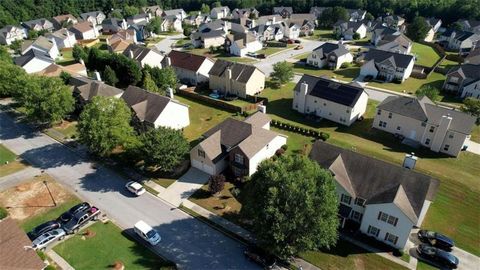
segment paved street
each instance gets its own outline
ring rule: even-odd
[[[165,39],[162,40],[155,45],[155,46],[159,51],[163,51],[167,54],[172,50],[171,45],[175,43],[179,40],[184,38],[184,36],[183,34],[179,34],[177,35],[165,36]]]
[[[37,168],[45,171],[81,198],[88,201],[102,209],[107,215],[123,228],[129,229],[139,220],[145,221],[159,231],[162,237],[162,242],[154,249],[169,259],[175,261],[182,269],[253,269],[258,267],[245,259],[242,253],[244,249],[242,245],[163,201],[149,194],[139,197],[132,197],[124,188],[125,180],[113,171],[104,167],[92,168],[92,163],[58,142],[41,133],[36,133],[23,124],[15,123],[11,117],[4,112],[0,110],[0,139],[7,147]]]

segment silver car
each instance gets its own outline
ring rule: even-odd
[[[35,239],[32,243],[32,248],[36,250],[45,250],[48,245],[56,240],[60,240],[59,241],[64,239],[66,234],[64,230],[62,229],[57,229],[50,231],[41,235]]]

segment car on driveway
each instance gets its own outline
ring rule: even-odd
[[[62,229],[56,229],[51,231],[50,231],[41,235],[35,239],[32,243],[32,248],[36,250],[45,250],[48,245],[56,240],[60,240],[64,239],[66,234],[64,230]]]
[[[97,220],[101,212],[98,208],[94,206],[91,206],[88,208],[78,212],[74,215],[72,216],[70,220],[62,224],[62,228],[64,229],[67,234],[72,234],[76,233],[85,225],[91,220]]]
[[[67,211],[62,214],[57,220],[61,223],[66,223],[72,219],[77,213],[88,210],[91,207],[89,203],[85,202],[84,202],[74,206]]]
[[[39,225],[33,229],[29,232],[28,231],[27,235],[31,241],[35,239],[41,235],[50,231],[60,228],[61,226],[60,222],[59,222],[55,220],[50,220],[52,221],[49,221]]]
[[[244,252],[244,254],[247,259],[252,261],[263,267],[265,269],[274,269],[276,266],[277,262],[276,257],[268,254],[264,251],[258,247],[250,244]]]
[[[146,191],[144,187],[139,183],[134,181],[131,181],[127,183],[125,187],[126,187],[127,190],[136,195],[139,196],[145,193]]]
[[[433,231],[425,230],[420,230],[417,234],[420,241],[424,242],[422,243],[427,243],[433,246],[449,251],[454,247],[454,241],[448,237],[442,234]]]
[[[453,269],[457,268],[457,267],[459,263],[459,259],[450,253],[438,248],[432,246],[427,244],[420,244],[417,248],[417,253],[422,257],[428,260],[430,260],[439,264],[443,267],[453,268]]]

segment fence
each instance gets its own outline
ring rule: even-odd
[[[330,134],[325,132],[320,132],[314,129],[305,128],[298,126],[293,125],[288,123],[276,120],[272,120],[271,123],[272,126],[281,129],[300,134],[306,136],[308,136],[325,141],[330,138]]]
[[[287,43],[283,42],[268,42],[266,43],[267,47],[281,47],[286,48],[288,46]]]

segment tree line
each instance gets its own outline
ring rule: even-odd
[[[220,3],[233,9],[238,8],[256,7],[262,14],[270,14],[274,6],[292,6],[297,14],[308,12],[312,6],[324,6],[328,7],[339,6],[366,10],[375,16],[388,12],[403,15],[410,21],[418,15],[441,18],[445,23],[450,23],[462,18],[480,19],[479,0],[474,0],[225,0]],[[219,1],[209,0],[87,0],[83,1],[77,0],[1,0],[0,5],[0,27],[11,24],[15,25],[23,21],[40,18],[50,18],[57,15],[69,13],[79,17],[80,13],[97,10],[101,10],[106,13],[122,9],[124,15],[135,14],[141,6],[158,5],[165,9],[182,8],[186,11],[202,10],[207,11],[207,7],[217,6]]]

